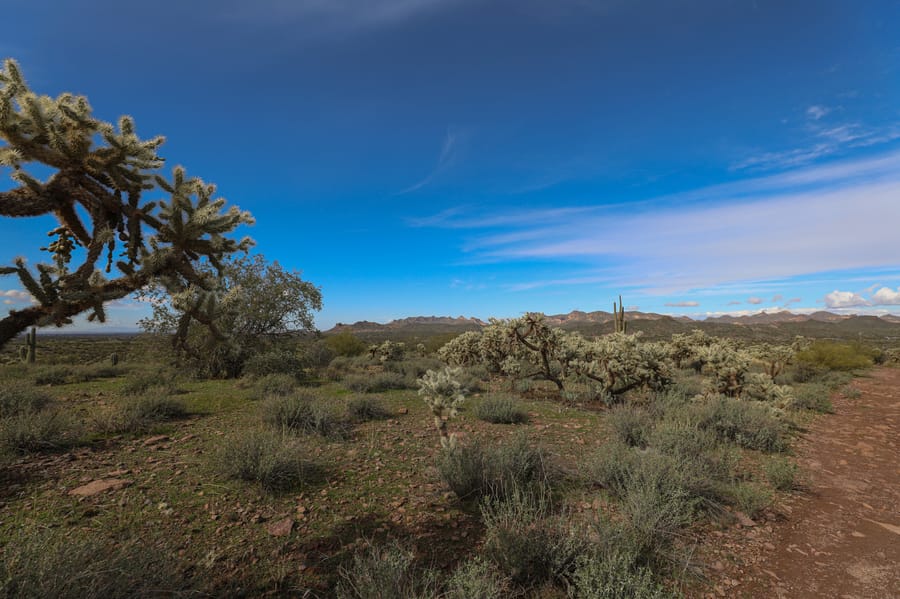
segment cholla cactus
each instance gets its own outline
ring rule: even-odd
[[[37,264],[33,272],[20,257],[10,267],[0,267],[0,275],[15,274],[36,302],[34,306],[12,311],[0,321],[0,346],[31,326],[68,325],[74,316],[88,311],[88,320],[105,321],[104,303],[127,296],[155,281],[165,286],[168,293],[178,293],[192,285],[212,293],[216,282],[203,276],[194,268],[204,260],[218,268],[227,255],[250,248],[250,239],[237,241],[224,237],[240,225],[253,223],[251,216],[235,207],[225,208],[225,200],[214,196],[216,187],[186,176],[183,167],[173,169],[171,181],[157,174],[164,161],[157,153],[165,138],[139,139],[132,118],[123,115],[116,125],[95,119],[86,98],[65,93],[56,98],[37,95],[29,89],[15,61],[6,60],[0,72],[0,153],[0,167],[8,167],[16,187],[0,192],[0,217],[30,217],[49,216],[57,221],[48,234],[54,239],[43,249],[52,255],[51,264]],[[142,201],[143,193],[157,189],[170,196],[166,201]],[[32,174],[49,168],[53,173],[44,181]],[[108,280],[96,274],[102,269],[117,276]],[[77,254],[82,264],[70,264]]]
[[[482,362],[481,342],[482,334],[475,331],[467,331],[455,337],[441,347],[438,351],[438,357],[446,363],[452,366],[472,366]]]
[[[429,370],[418,380],[419,388],[418,392],[430,409],[434,418],[434,423],[439,433],[441,440],[441,446],[446,449],[452,449],[456,447],[456,435],[447,433],[447,420],[456,416],[459,408],[465,400],[465,391],[458,379],[462,369],[446,367],[438,371]]]
[[[704,362],[704,371],[711,375],[710,386],[711,392],[733,397],[740,397],[744,390],[745,380],[750,368],[752,357],[750,353],[745,350],[735,348],[732,344],[721,341],[707,346],[698,352],[698,357]]]
[[[401,342],[395,342],[387,340],[378,345],[374,345],[370,347],[369,352],[370,356],[374,358],[377,357],[382,363],[401,359],[405,350],[405,344]]]
[[[662,388],[670,382],[672,377],[672,365],[666,348],[659,344],[639,342],[639,334],[626,335],[621,333],[615,333],[601,337],[589,344],[584,350],[582,358],[573,361],[572,366],[576,373],[600,384],[601,393],[605,396],[618,396],[630,390],[642,387],[654,389]]]
[[[794,400],[793,390],[790,386],[784,385],[777,385],[773,381],[767,374],[755,373],[751,373],[746,375],[744,383],[743,396],[747,398],[767,402],[772,404],[779,408],[784,409],[790,406]]]
[[[775,345],[767,344],[761,344],[751,348],[751,352],[752,356],[763,364],[766,373],[772,381],[783,371],[784,367],[790,364],[794,358],[795,352],[794,348],[790,346]]]

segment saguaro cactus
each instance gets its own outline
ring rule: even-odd
[[[30,331],[26,334],[25,345],[20,350],[20,355],[24,363],[35,363],[36,359],[36,328],[32,327]]]
[[[615,322],[615,332],[625,334],[626,332],[626,325],[624,311],[624,307],[621,295],[619,295],[618,306],[614,300],[613,305],[613,311]]]

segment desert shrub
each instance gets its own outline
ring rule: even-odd
[[[44,410],[36,412],[24,412],[0,420],[0,451],[10,453],[23,453],[58,450],[70,444],[76,436],[73,425],[69,419],[59,410]]]
[[[263,376],[273,374],[288,374],[297,377],[302,377],[303,373],[303,365],[299,357],[292,352],[284,349],[274,349],[267,351],[255,354],[249,357],[244,364],[243,370],[243,374],[251,376]]]
[[[336,357],[336,353],[323,341],[318,341],[305,344],[299,347],[297,351],[300,363],[306,368],[320,369],[325,367]]]
[[[24,599],[42,599],[50,597],[61,599],[103,598],[116,599],[193,596],[191,581],[183,576],[176,564],[168,554],[149,545],[144,538],[119,542],[98,538],[93,535],[86,537],[73,536],[67,531],[39,530],[21,534],[13,540],[5,544],[0,562],[0,597],[14,597]]]
[[[407,359],[400,361],[389,361],[384,363],[384,371],[391,372],[402,374],[406,379],[416,379],[422,376],[429,370],[437,370],[443,368],[444,364],[439,360],[434,358],[418,357],[419,358]]]
[[[61,365],[39,366],[33,374],[33,380],[35,385],[62,385],[69,382],[69,378],[72,374],[72,367]]]
[[[125,374],[126,368],[118,365],[114,366],[100,363],[102,364],[89,364],[79,365],[72,368],[69,378],[69,382],[87,382],[98,379],[107,378],[113,378]]]
[[[607,417],[607,421],[612,429],[623,442],[632,447],[645,447],[653,424],[652,416],[645,410],[630,404],[621,404],[611,409]]]
[[[635,564],[633,557],[625,552],[615,550],[604,552],[593,551],[579,560],[573,576],[573,582],[568,595],[574,599],[667,599],[679,596],[657,582],[651,569]]]
[[[845,398],[853,400],[861,398],[861,392],[859,388],[853,386],[849,384],[842,388],[840,392]]]
[[[842,371],[851,371],[866,368],[872,366],[877,352],[871,348],[866,347],[858,343],[847,343],[825,340],[817,340],[796,354],[796,362],[808,368]]]
[[[184,417],[187,413],[187,409],[183,401],[166,396],[149,393],[127,399],[109,412],[98,418],[97,423],[101,431],[109,433],[117,433],[140,432],[145,431],[160,423]]]
[[[51,403],[52,399],[45,391],[37,389],[26,383],[12,381],[0,386],[0,417],[4,418],[21,414],[41,411]]]
[[[340,568],[339,573],[340,579],[337,585],[336,594],[339,599],[430,599],[439,596],[436,574],[429,570],[416,567],[415,558],[412,552],[395,542],[384,546],[371,545],[364,551],[356,553],[350,566]]]
[[[798,409],[809,410],[821,413],[833,413],[833,406],[830,398],[831,390],[827,385],[820,383],[806,383],[795,386],[794,391],[794,397],[791,407]]]
[[[540,448],[532,446],[526,435],[518,435],[513,439],[497,447],[485,448],[476,442],[440,452],[437,467],[441,478],[460,499],[473,499],[486,496],[503,498],[511,489],[528,487],[535,484],[546,484],[550,481],[551,473],[547,454]]]
[[[373,375],[353,375],[347,376],[344,380],[344,384],[349,390],[362,393],[370,393],[401,389],[409,389],[415,387],[415,381],[407,378],[400,373],[390,372],[383,372]]]
[[[273,432],[249,430],[240,432],[225,440],[215,459],[218,471],[227,478],[257,483],[265,490],[271,492],[287,491],[320,480],[322,476],[322,469],[317,465],[303,458],[305,453],[295,440]]]
[[[782,491],[790,491],[796,487],[799,468],[797,464],[786,458],[776,457],[769,460],[764,464],[763,468],[767,479],[774,489]]]
[[[120,388],[120,393],[127,395],[141,395],[152,391],[157,394],[162,395],[167,395],[174,394],[179,392],[174,373],[169,371],[159,370],[161,371],[141,371],[130,374]]]
[[[623,479],[618,482],[618,494],[621,512],[627,516],[629,540],[643,561],[649,563],[662,563],[668,560],[674,540],[680,531],[694,520],[699,504],[698,499],[685,482],[685,471],[678,468],[670,457],[659,454],[649,453],[631,464],[625,471]]]
[[[261,404],[262,419],[268,425],[281,430],[318,434],[324,436],[340,436],[346,429],[345,423],[335,413],[332,409],[313,394],[305,392],[300,392],[287,396],[271,397]]]
[[[339,355],[331,360],[324,372],[325,377],[331,380],[337,381],[343,379],[353,368],[353,360],[349,357],[341,356]]]
[[[484,421],[497,424],[515,424],[527,422],[528,418],[527,412],[521,408],[518,401],[511,397],[505,396],[490,396],[485,398],[476,406],[475,411],[476,417]]]
[[[484,390],[483,382],[490,378],[487,368],[481,365],[462,367],[459,377],[460,382],[465,389],[471,393],[479,392]]]
[[[698,409],[700,427],[712,430],[722,440],[730,441],[744,448],[765,451],[783,451],[786,447],[787,424],[767,405],[749,401],[723,397],[712,399]]]
[[[441,597],[445,599],[502,599],[509,596],[510,592],[508,579],[501,575],[491,563],[481,558],[475,558],[464,562],[456,568],[445,584],[446,590]]]
[[[270,374],[259,377],[252,383],[252,391],[254,398],[264,398],[270,396],[283,396],[292,394],[295,390],[297,386],[297,381],[294,376],[287,374]]]
[[[764,509],[770,505],[772,498],[772,493],[766,488],[759,484],[751,482],[743,482],[733,485],[729,490],[730,499],[734,506],[751,518],[755,517]]]
[[[368,344],[348,331],[344,331],[337,334],[325,338],[324,343],[338,356],[342,356],[349,357],[358,356],[364,353],[368,347]]]
[[[350,419],[357,422],[362,422],[383,419],[389,416],[388,412],[380,399],[361,396],[350,399],[347,403],[347,414]]]
[[[552,515],[549,490],[540,486],[523,487],[515,486],[502,498],[488,498],[481,505],[481,514],[485,527],[484,543],[481,553],[497,566],[500,571],[516,584],[529,588],[548,582],[561,582],[573,571],[577,560],[586,547],[587,540],[574,534],[564,518]]]

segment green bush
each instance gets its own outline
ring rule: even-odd
[[[39,412],[49,405],[53,399],[45,391],[37,389],[26,383],[11,381],[0,387],[0,417],[4,418],[25,413]]]
[[[531,588],[549,582],[562,582],[571,574],[580,555],[585,551],[587,543],[584,537],[575,535],[566,520],[551,513],[550,494],[548,489],[537,486],[521,487],[515,486],[502,498],[488,498],[481,505],[481,513],[485,528],[482,554],[513,582],[526,588]]]
[[[257,378],[253,383],[252,388],[252,392],[255,399],[259,399],[271,396],[283,396],[292,394],[295,390],[297,386],[297,381],[294,376],[287,374],[269,374]]]
[[[287,374],[300,378],[303,374],[303,365],[299,357],[290,351],[282,349],[274,349],[253,355],[245,361],[242,374],[252,376],[262,376],[274,374]]]
[[[807,348],[798,352],[795,359],[798,364],[816,369],[823,369],[841,371],[850,371],[867,368],[873,365],[878,352],[872,348],[866,347],[859,343],[847,343],[825,340],[816,340]]]
[[[348,331],[343,331],[337,334],[329,336],[325,338],[324,342],[337,356],[352,357],[361,355],[367,350],[368,344]]]
[[[428,370],[439,370],[446,365],[439,360],[434,358],[419,357],[397,361],[389,361],[384,363],[384,368],[386,372],[392,372],[401,374],[407,379],[417,379],[424,375]]]
[[[304,368],[320,369],[325,367],[336,357],[336,353],[323,341],[316,341],[316,342],[304,344],[298,348],[298,354],[300,362]]]
[[[643,562],[650,563],[663,563],[668,560],[675,540],[681,530],[693,521],[700,506],[700,498],[691,488],[691,482],[698,480],[697,472],[678,463],[670,456],[651,452],[633,460],[625,470],[621,479],[616,482],[614,489],[619,499],[621,512],[627,517],[627,531],[630,543]]]
[[[128,399],[98,420],[98,426],[103,432],[112,433],[128,433],[143,432],[163,422],[184,417],[187,413],[187,408],[182,401],[163,395],[149,393]]]
[[[410,379],[399,373],[391,372],[384,372],[373,375],[353,375],[347,376],[344,380],[344,384],[349,390],[362,393],[371,393],[414,388],[416,385],[415,380]]]
[[[490,562],[480,558],[475,558],[467,561],[458,566],[446,582],[446,591],[441,597],[445,599],[502,599],[510,596],[509,582],[497,570]]]
[[[441,478],[459,498],[464,500],[490,496],[503,498],[511,489],[523,488],[536,484],[546,484],[550,481],[551,473],[547,454],[541,448],[533,447],[525,435],[518,435],[513,439],[497,447],[485,448],[476,442],[440,452],[437,467]]]
[[[786,438],[787,425],[771,408],[761,403],[723,397],[710,400],[698,408],[700,426],[713,431],[719,439],[729,441],[745,448],[771,452],[785,450],[787,446]]]
[[[346,430],[346,423],[336,415],[332,409],[312,393],[304,392],[299,392],[289,396],[271,397],[261,405],[262,418],[265,423],[277,429],[307,433],[313,433],[325,436],[341,436]]]
[[[642,447],[646,446],[653,423],[652,417],[647,411],[630,404],[621,404],[611,409],[607,417],[607,421],[612,429],[623,442],[632,447]]]
[[[821,413],[833,413],[833,406],[830,398],[831,390],[827,385],[820,383],[806,383],[794,386],[794,399],[790,406],[796,409],[809,410]]]
[[[31,599],[55,598],[60,599],[106,598],[111,599],[194,596],[191,581],[184,576],[171,557],[149,545],[144,538],[117,542],[90,536],[73,536],[70,530],[51,530],[24,531],[5,544],[0,561],[0,597]]]
[[[60,450],[73,442],[75,435],[71,421],[58,410],[45,410],[35,412],[25,412],[0,420],[0,451],[11,453],[23,453]]]
[[[357,422],[363,422],[387,418],[389,414],[380,400],[375,398],[361,396],[350,399],[347,403],[347,414],[350,419]]]
[[[216,465],[220,473],[227,478],[257,483],[265,490],[271,492],[287,491],[321,480],[323,472],[319,466],[305,459],[304,451],[294,440],[273,432],[248,430],[238,433],[225,440],[221,449],[216,456]]]
[[[150,392],[161,395],[169,395],[177,393],[180,391],[175,380],[174,372],[163,370],[157,371],[141,371],[133,373],[127,377],[120,389],[120,393],[127,395],[139,395],[146,394]]]
[[[767,461],[764,465],[764,471],[767,479],[774,489],[782,491],[789,491],[795,489],[797,482],[797,477],[799,470],[798,465],[786,458],[776,457]]]
[[[339,570],[340,579],[336,589],[337,599],[432,599],[439,596],[436,575],[430,570],[416,567],[415,558],[412,553],[395,542],[385,546],[370,545],[367,549],[354,555],[352,564]]]
[[[740,510],[751,518],[756,517],[760,512],[771,504],[772,494],[769,490],[760,484],[749,482],[744,482],[733,485],[730,489],[731,502]]]
[[[53,386],[67,384],[73,371],[72,367],[61,365],[52,365],[48,366],[41,366],[36,369],[33,376],[34,385],[49,385]]]
[[[569,595],[574,599],[667,599],[677,597],[676,593],[670,591],[656,581],[652,571],[646,567],[636,565],[631,555],[620,551],[600,552],[595,551],[580,559],[573,577],[573,583]]]
[[[502,396],[490,396],[486,397],[476,406],[475,411],[476,417],[484,421],[497,424],[517,424],[527,422],[528,418],[527,412],[521,408],[518,401],[511,397],[504,395]]]

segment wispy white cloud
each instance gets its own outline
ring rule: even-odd
[[[748,304],[755,305],[757,305],[763,303],[763,299],[758,297],[753,296],[755,297],[750,297],[746,300]]]
[[[446,218],[437,226],[467,229],[462,243],[469,262],[537,261],[578,263],[604,272],[594,277],[559,277],[554,284],[580,284],[599,282],[661,295],[759,281],[779,281],[802,275],[873,268],[896,269],[896,224],[900,219],[900,151],[867,159],[837,162],[651,200],[639,207],[553,207],[551,220],[545,211],[507,211],[484,215],[457,213]],[[761,293],[767,286],[753,284],[752,294]],[[520,288],[532,288],[537,283],[525,282]],[[774,291],[784,284],[774,283],[768,287]]]
[[[696,301],[679,301],[677,302],[666,302],[664,305],[668,307],[697,307],[701,304]]]
[[[866,306],[870,305],[868,301],[860,295],[854,292],[848,291],[842,291],[836,290],[825,295],[824,300],[825,305],[829,308],[849,308],[853,307]]]
[[[782,294],[775,294],[772,298],[771,302],[774,303],[778,303],[780,302],[784,299]]]
[[[761,171],[793,168],[811,163],[821,158],[837,154],[846,150],[877,145],[893,141],[900,138],[900,123],[893,123],[876,127],[867,126],[857,122],[831,123],[827,124],[819,121],[833,112],[832,108],[819,105],[808,107],[806,114],[810,120],[806,128],[807,142],[800,147],[776,151],[760,152],[737,161],[731,165],[731,170],[736,171],[746,170]]]
[[[731,306],[732,305],[738,305],[742,304],[742,302],[737,300],[732,300],[727,303],[727,305]]]
[[[807,108],[806,113],[808,117],[814,120],[818,120],[830,113],[832,109],[828,107],[820,105],[814,105]]]
[[[449,127],[444,138],[439,157],[435,166],[424,178],[395,194],[400,195],[410,193],[418,190],[428,185],[440,174],[449,168],[453,163],[457,157],[461,134],[458,130]]]

